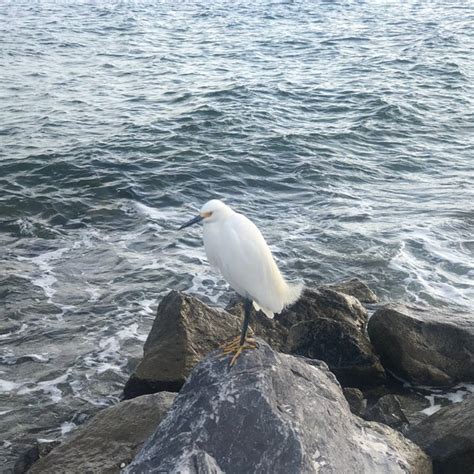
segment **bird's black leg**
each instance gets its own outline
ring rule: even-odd
[[[252,307],[252,300],[246,299],[244,303],[244,319],[240,336],[226,343],[221,346],[223,356],[231,355],[233,356],[229,364],[231,368],[235,363],[237,359],[244,350],[249,349],[255,349],[257,345],[255,340],[251,338],[247,338],[247,334],[249,325]]]
[[[244,318],[240,339],[240,346],[243,346],[245,342],[247,332],[250,321],[251,312],[252,308],[252,301],[249,299],[245,299],[244,304]]]

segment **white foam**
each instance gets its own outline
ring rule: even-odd
[[[63,394],[61,390],[57,385],[64,383],[67,381],[71,368],[66,373],[54,379],[43,381],[38,383],[32,387],[24,387],[20,389],[17,393],[20,395],[24,395],[37,392],[42,392],[50,396],[51,400],[55,403],[59,402],[62,398]]]
[[[47,356],[42,354],[25,354],[25,355],[21,357],[28,357],[32,359],[36,362],[47,362],[51,359]]]
[[[149,315],[153,315],[155,313],[156,299],[145,299],[140,301],[139,300],[139,305],[142,307],[144,312]]]
[[[39,382],[38,385],[39,389],[45,393],[50,395],[52,401],[56,403],[62,399],[62,392],[57,385],[61,383],[65,383],[68,377],[67,373],[54,379],[47,381]]]
[[[431,390],[433,393],[429,395],[425,395],[430,404],[430,406],[420,412],[429,416],[435,413],[440,410],[443,406],[443,404],[436,403],[436,399],[443,399],[448,400],[450,404],[462,402],[469,394],[474,393],[474,384],[467,384],[463,383],[453,387],[452,391],[447,392],[440,389],[429,387],[422,387],[426,390]]]
[[[28,327],[29,326],[25,323],[23,323],[20,328],[16,331],[7,332],[7,333],[0,335],[0,340],[10,338],[11,336],[20,334],[26,331]]]
[[[77,427],[78,426],[71,422],[63,422],[61,425],[61,435],[63,436],[77,428]]]
[[[122,340],[131,339],[135,339],[143,342],[146,340],[147,336],[143,334],[143,335],[138,333],[138,323],[132,323],[131,325],[124,327],[117,332],[117,334],[118,338]]]
[[[89,302],[94,303],[92,302],[97,302],[102,294],[102,291],[98,288],[89,286],[84,290],[90,295]]]
[[[0,393],[8,393],[13,392],[13,391],[18,389],[22,384],[17,383],[2,379],[0,379]]]
[[[428,415],[426,416],[431,416],[442,408],[442,406],[438,404],[433,404],[433,405],[423,410],[421,410],[421,413]]]
[[[189,271],[192,276],[191,286],[186,289],[188,293],[196,295],[199,297],[204,295],[209,299],[212,304],[217,305],[223,296],[229,293],[229,285],[221,278],[218,275],[215,271],[208,267],[198,267]]]
[[[172,213],[175,217],[177,212],[171,213],[169,209],[166,211],[158,210],[160,209],[150,207],[142,203],[138,202],[134,202],[135,206],[140,213],[154,220],[168,220],[171,216]]]
[[[22,218],[17,219],[16,223],[19,227],[21,235],[28,236],[34,236],[34,227],[33,223],[26,218],[22,217]]]
[[[118,335],[108,336],[101,339],[98,344],[99,351],[84,357],[84,361],[87,366],[95,369],[96,374],[100,374],[109,370],[121,373],[123,366],[126,362],[120,351],[120,344]],[[86,377],[90,379],[90,375],[86,374]]]
[[[438,404],[435,403],[435,395],[428,395],[424,397],[427,398],[430,404],[430,406],[422,410],[420,412],[429,416],[435,413],[440,409],[442,408],[442,406]]]
[[[449,301],[464,306],[471,304],[474,287],[474,283],[469,278],[449,273],[442,269],[440,265],[434,265],[423,258],[418,258],[407,246],[406,241],[403,241],[398,252],[390,261],[389,267],[408,274],[404,281],[408,292],[415,301],[421,301],[420,293],[424,292],[434,298],[444,301]],[[443,247],[443,243],[434,240],[424,233],[418,232],[409,235],[410,240],[414,239],[435,257],[446,262],[465,265],[466,261],[462,259],[450,250]],[[463,290],[453,285],[463,285]]]
[[[30,277],[32,284],[43,289],[43,291],[48,300],[48,302],[53,303],[52,299],[56,292],[55,286],[58,281],[54,273],[54,264],[61,259],[64,253],[68,251],[68,248],[61,248],[56,250],[43,253],[35,257],[29,258],[19,256],[18,261],[28,261],[36,265],[37,271]]]

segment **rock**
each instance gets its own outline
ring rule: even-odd
[[[296,303],[282,311],[282,314],[276,316],[276,320],[288,328],[299,322],[319,319],[324,318],[349,323],[360,329],[364,329],[368,319],[368,314],[366,310],[356,298],[338,292],[327,288],[320,288],[318,289],[305,289],[301,297]]]
[[[424,396],[420,394],[413,392],[406,392],[401,394],[400,393],[396,395],[399,402],[402,410],[410,425],[415,425],[419,423],[428,416],[422,411],[430,406],[429,400]]]
[[[374,292],[365,283],[356,277],[350,279],[325,285],[322,287],[328,288],[341,293],[352,296],[356,298],[363,303],[373,304],[378,302],[378,299]]]
[[[365,387],[383,383],[385,379],[385,372],[368,339],[357,326],[340,320],[322,318],[312,321],[303,321],[291,327],[288,340],[288,352],[310,358],[324,360],[343,386],[358,387]]]
[[[474,381],[474,316],[467,313],[446,314],[434,309],[424,309],[401,305],[387,305],[375,312],[368,323],[368,330],[370,338],[383,363],[384,367],[415,384],[439,386],[451,386],[461,381]]]
[[[275,352],[260,339],[258,349],[244,352],[233,367],[229,370],[228,359],[221,359],[216,351],[197,365],[178,395],[171,411],[125,471],[129,473],[157,472],[178,473],[242,473],[246,472],[283,473],[347,472],[349,466],[351,472],[377,473],[431,473],[431,462],[421,449],[390,428],[377,423],[365,421],[353,415],[335,378],[323,362],[311,361]]]
[[[28,448],[23,451],[19,456],[13,467],[13,474],[22,474],[26,473],[29,469],[39,458],[39,447],[36,445]]]
[[[407,436],[420,446],[432,457],[434,473],[459,474],[472,474],[474,465],[474,396],[472,395],[463,401],[441,409],[412,428],[407,432]]]
[[[124,398],[129,399],[143,394],[161,391],[178,391],[184,383],[192,368],[207,354],[218,347],[220,343],[239,334],[241,327],[240,319],[223,311],[219,311],[209,307],[196,298],[172,290],[160,303],[155,320],[144,346],[144,356],[131,377],[127,382],[124,389]]]
[[[23,474],[28,471],[31,466],[39,459],[45,456],[54,448],[60,444],[60,442],[56,440],[52,441],[38,441],[35,445],[30,447],[24,451],[19,455],[17,460],[14,465],[13,472],[15,474]]]
[[[306,290],[301,300],[271,320],[262,313],[253,311],[251,325],[255,335],[263,339],[279,351],[299,354],[327,361],[343,383],[356,386],[365,386],[380,382],[385,374],[363,330],[367,320],[367,312],[355,298],[325,288],[314,290]],[[145,344],[144,356],[125,386],[123,398],[128,399],[147,393],[154,393],[162,390],[177,391],[181,388],[194,365],[225,340],[240,333],[243,314],[241,302],[235,302],[223,312],[209,307],[194,297],[172,291],[163,300],[159,306],[154,324]],[[310,341],[303,332],[303,328],[294,325],[309,320],[308,329],[319,328]],[[317,333],[321,336],[321,340],[316,338]],[[293,335],[290,341],[289,332]]]
[[[362,416],[365,411],[365,405],[366,405],[365,401],[364,396],[361,390],[356,388],[350,387],[343,389],[343,393],[345,397],[349,404],[351,411],[358,416]]]
[[[418,423],[429,416],[422,411],[431,406],[428,398],[422,393],[421,389],[415,389],[406,384],[402,384],[399,380],[394,379],[388,374],[386,384],[368,388],[363,392],[369,408],[373,407],[382,397],[395,397],[409,425]],[[407,426],[403,426],[401,430],[403,434]],[[433,393],[429,391],[423,391],[428,395]],[[366,413],[362,416],[366,418]],[[448,399],[443,398],[444,402]],[[366,419],[371,419],[370,416]]]
[[[269,319],[261,312],[252,311],[251,324],[256,336],[260,337],[270,344],[274,349],[284,352],[292,351],[287,344],[288,333],[291,327],[300,322],[324,319],[334,320],[353,325],[360,330],[364,330],[368,319],[368,315],[366,310],[357,299],[350,295],[340,293],[331,288],[323,287],[316,289],[305,289],[300,299],[292,306],[283,310],[281,314],[275,315],[274,319]],[[243,303],[235,298],[226,310],[231,313],[243,317]],[[361,281],[357,279],[358,285],[364,285]],[[358,287],[354,283],[354,288]]]
[[[376,421],[387,425],[395,429],[402,431],[407,427],[409,422],[402,409],[400,402],[396,396],[391,394],[389,394],[382,397],[371,407],[367,409],[364,418],[368,420]]]
[[[28,472],[32,474],[60,472],[75,473],[97,472],[104,473],[118,473],[122,463],[128,464],[146,439],[156,428],[160,422],[165,416],[174,400],[175,394],[162,392],[158,394],[142,396],[129,401],[125,401],[101,411],[88,422],[78,428],[70,437],[44,457],[40,458],[31,468]]]

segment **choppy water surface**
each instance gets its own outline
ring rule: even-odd
[[[22,439],[51,439],[73,428],[99,407],[114,402],[140,353],[159,300],[170,288],[190,291],[221,305],[226,301],[226,284],[207,268],[198,228],[179,234],[175,229],[209,198],[220,197],[258,222],[287,276],[304,278],[310,285],[360,274],[384,300],[411,301],[454,309],[473,303],[473,147],[474,12],[468,3],[332,2],[252,3],[219,2],[151,3],[141,2],[3,2],[0,6],[0,157],[1,278],[0,369],[0,415],[3,463],[7,466]]]

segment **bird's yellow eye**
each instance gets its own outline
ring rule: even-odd
[[[212,216],[213,212],[211,211],[207,211],[209,212],[202,212],[200,215],[202,216],[200,217],[207,218],[209,217]]]

